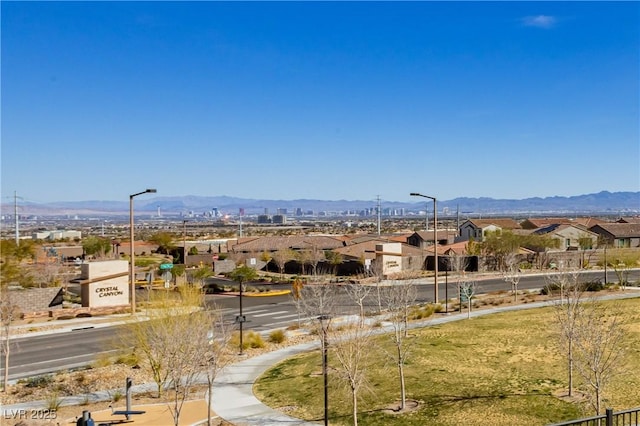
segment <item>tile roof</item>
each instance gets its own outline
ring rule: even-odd
[[[598,228],[602,229],[612,235],[616,238],[636,238],[640,237],[640,223],[605,223],[596,225],[590,228],[591,231],[598,233]]]
[[[469,223],[470,222],[479,228],[483,228],[488,226],[493,225],[497,226],[503,229],[521,229],[521,225],[513,219],[503,218],[497,218],[495,219],[469,219]]]
[[[283,249],[288,249],[299,250],[315,248],[322,250],[331,250],[339,247],[343,247],[344,243],[341,239],[327,236],[269,236],[247,239],[249,240],[242,239],[236,244],[231,247],[234,252],[252,252],[275,251]]]

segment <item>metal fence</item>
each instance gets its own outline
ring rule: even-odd
[[[640,407],[638,408],[615,412],[611,409],[606,410],[605,414],[597,416],[553,424],[548,426],[640,426]]]

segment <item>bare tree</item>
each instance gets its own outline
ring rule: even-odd
[[[469,257],[465,255],[457,254],[453,254],[448,257],[448,261],[450,270],[455,273],[455,280],[458,292],[458,296],[460,304],[460,313],[462,309],[461,292],[461,284],[464,280],[464,275],[469,265]],[[474,245],[470,243],[471,247]]]
[[[203,295],[198,288],[183,286],[179,292],[162,292],[152,297],[151,308],[147,310],[148,321],[132,321],[125,327],[128,331],[121,340],[127,349],[133,348],[143,367],[149,369],[156,384],[158,398],[162,397],[165,387],[173,390],[167,401],[176,426],[178,423],[183,404],[191,389],[195,384],[200,373],[208,369],[209,364],[203,360],[209,360],[211,319],[210,314],[203,309]]]
[[[315,245],[311,245],[311,247],[300,252],[301,259],[301,263],[310,265],[312,269],[312,274],[313,276],[317,275],[317,266],[320,261],[324,259],[324,252]]]
[[[1,342],[0,353],[2,353],[4,361],[3,392],[7,392],[9,384],[9,364],[11,348],[11,326],[14,320],[18,318],[20,314],[19,308],[12,299],[11,293],[7,288],[7,284],[3,283],[0,286],[0,334]]]
[[[581,303],[583,294],[582,286],[579,282],[579,271],[565,271],[561,273],[552,275],[548,277],[550,291],[555,288],[559,288],[560,298],[553,306],[553,310],[558,334],[558,340],[561,349],[566,355],[568,379],[568,396],[573,396],[573,377],[575,357],[575,345],[577,337],[577,330],[581,313],[582,307]]]
[[[300,289],[300,297],[301,309],[305,316],[315,319],[321,316],[334,316],[335,312],[336,292],[336,287],[332,285],[312,283],[304,286]],[[316,322],[312,320],[312,324],[316,324]]]
[[[297,277],[292,284],[291,298],[293,302],[296,307],[297,317],[297,324],[299,328],[301,325],[301,313],[303,305],[302,296],[302,290],[304,286],[304,282],[301,278]]]
[[[215,308],[213,310],[207,311],[208,319],[211,328],[208,337],[208,343],[204,352],[204,363],[206,366],[206,373],[208,386],[207,411],[207,425],[212,426],[211,409],[210,410],[213,393],[213,384],[220,371],[233,359],[231,350],[228,344],[231,336],[231,331],[228,325],[224,321],[221,311]]]
[[[347,296],[348,295],[350,300],[354,301],[358,307],[359,320],[360,324],[364,324],[365,316],[364,302],[371,290],[370,286],[359,284],[351,284],[346,287]]]
[[[182,407],[191,389],[197,382],[198,377],[203,369],[202,361],[207,359],[207,354],[209,339],[208,330],[210,326],[209,317],[205,311],[200,310],[187,314],[178,314],[181,318],[177,320],[170,321],[167,325],[169,329],[167,335],[171,335],[172,343],[165,345],[163,353],[164,361],[167,367],[168,384],[171,390],[171,399],[168,405],[173,417],[174,425],[178,426]]]
[[[406,405],[406,391],[404,369],[405,364],[409,354],[410,345],[408,339],[408,317],[410,308],[415,302],[417,295],[417,290],[414,284],[410,281],[403,281],[396,285],[389,286],[384,289],[383,296],[386,303],[387,313],[387,318],[391,323],[393,329],[391,335],[391,339],[394,345],[394,354],[389,354],[396,363],[398,370],[400,389],[400,411],[404,410]]]
[[[470,314],[472,309],[473,299],[477,291],[477,283],[473,281],[464,281],[460,283],[461,301],[462,304],[462,298],[466,298],[467,302],[468,318],[470,318]]]
[[[608,262],[613,268],[618,279],[618,282],[623,291],[625,290],[628,283],[628,280],[630,269],[640,266],[640,252],[626,249],[615,249],[609,251],[608,258]]]
[[[602,303],[594,301],[584,303],[585,307],[578,318],[575,367],[590,389],[588,393],[589,400],[597,415],[601,413],[603,396],[611,379],[622,371],[624,363],[622,362],[625,352],[623,345],[624,337],[624,331],[621,317],[617,311],[609,306],[605,307]]]
[[[339,338],[334,339],[331,343],[332,349],[332,353],[337,361],[337,374],[348,386],[351,394],[352,404],[352,411],[353,425],[358,426],[358,394],[367,381],[366,373],[370,363],[372,339],[371,328],[365,324],[357,323],[343,331]]]
[[[520,270],[519,261],[519,257],[517,253],[511,252],[504,255],[503,264],[503,279],[511,284],[512,291],[514,296],[514,303],[517,303],[518,299],[518,285],[522,275]]]

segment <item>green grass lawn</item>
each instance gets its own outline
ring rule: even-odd
[[[384,348],[390,348],[389,336],[378,336],[372,346],[367,388],[360,393],[358,421],[362,425],[525,425],[542,425],[594,414],[585,402],[564,400],[556,396],[566,393],[567,375],[564,358],[557,349],[551,308],[496,314],[412,331],[413,347],[405,368],[407,397],[420,402],[419,408],[411,413],[389,414],[383,410],[400,397],[396,364],[385,354]],[[320,354],[316,352],[291,358],[269,370],[257,382],[253,390],[263,402],[290,415],[308,420],[320,420],[323,415],[323,383]],[[621,310],[625,318],[626,342],[623,373],[613,379],[605,392],[605,406],[620,410],[640,406],[640,298],[605,302]],[[349,390],[340,383],[335,373],[330,373],[329,405],[331,424],[351,424]]]

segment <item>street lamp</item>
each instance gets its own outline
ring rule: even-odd
[[[331,318],[329,315],[321,315],[317,318],[320,322],[322,330],[322,368],[324,384],[324,425],[328,426],[328,371],[327,352],[328,346],[327,337],[327,333]]]
[[[134,227],[133,200],[136,196],[147,193],[155,193],[158,191],[155,189],[145,189],[147,190],[137,193],[133,194],[129,196],[130,200],[130,268],[129,272],[130,286],[131,310],[132,314],[135,314],[136,310],[135,285],[135,266]]]
[[[434,303],[437,304],[439,299],[438,294],[438,267],[437,238],[437,202],[436,198],[418,193],[412,192],[409,196],[414,196],[426,198],[433,200],[434,220],[433,232],[434,238],[434,295]]]

